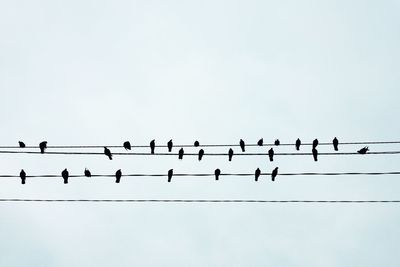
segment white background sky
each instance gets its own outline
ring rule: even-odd
[[[32,146],[46,139],[50,145],[117,144],[129,139],[133,144],[148,144],[153,138],[162,145],[172,138],[177,143],[192,143],[196,138],[202,143],[236,143],[241,138],[254,144],[261,136],[268,143],[278,138],[283,142],[293,142],[299,137],[304,141],[330,141],[335,136],[344,141],[375,140],[397,140],[399,131],[400,1],[378,1],[0,1],[0,116],[1,122],[0,141],[1,145],[16,145],[19,139]],[[398,266],[398,251],[400,214],[398,205],[225,204],[164,204],[0,203],[0,266]],[[177,178],[170,184],[161,179],[122,179],[121,184],[115,184],[113,179],[75,179],[65,186],[60,179],[30,180],[22,187],[17,180],[3,179],[0,185],[0,198],[135,198],[276,199],[399,199],[399,177],[280,177],[275,184],[264,178],[256,184],[252,178],[222,179],[218,183],[211,179]],[[323,171],[398,171],[398,156],[322,157],[317,164],[307,157],[278,157],[272,164],[262,157],[237,157],[229,164],[226,158],[206,158],[200,163],[188,156],[182,161],[172,157],[117,157],[111,162],[103,156],[82,156],[24,155],[0,155],[1,174],[18,174],[22,167],[29,174],[59,174],[65,167],[73,174],[81,174],[86,166],[94,173],[113,173],[120,168],[126,173],[164,173],[172,167],[177,172],[211,172],[218,167],[225,172],[253,172],[258,166],[267,173],[277,166],[284,172]],[[379,146],[370,150],[399,149],[392,146]],[[341,147],[341,151],[354,151],[360,147]],[[275,151],[292,151],[293,148],[280,148]],[[331,151],[330,147],[321,147],[320,151]]]

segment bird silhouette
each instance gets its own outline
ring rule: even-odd
[[[18,142],[19,144],[20,149],[21,148],[25,148],[26,146],[24,142],[20,141]]]
[[[271,161],[273,161],[274,153],[274,151],[272,147],[268,152],[270,162]]]
[[[106,147],[104,147],[104,153],[107,157],[108,156],[109,159],[112,160],[112,154],[110,150],[111,149],[109,149]]]
[[[44,141],[39,144],[40,152],[43,154],[47,148],[47,141]]]
[[[84,175],[87,177],[91,177],[91,172],[86,168],[85,167]]]
[[[278,167],[277,167],[272,171],[271,175],[272,181],[275,181],[275,179],[278,174]]]
[[[194,143],[194,146],[197,147],[200,145],[199,141],[196,140]]]
[[[64,169],[61,174],[63,179],[64,179],[64,184],[68,184],[69,173],[67,169]]]
[[[204,150],[202,149],[200,149],[198,155],[198,160],[201,161],[203,156],[204,156]]]
[[[116,179],[116,183],[120,183],[120,182],[122,175],[121,169],[120,169],[116,171],[115,175]]]
[[[182,147],[179,151],[178,155],[178,159],[182,160],[183,158],[184,153],[184,149]]]
[[[155,140],[153,140],[150,142],[151,154],[154,154],[155,146]]]
[[[26,176],[26,174],[24,170],[22,169],[20,173],[21,183],[21,184],[25,184]]]
[[[257,143],[258,146],[263,146],[263,138],[259,139],[259,141]]]
[[[242,151],[243,152],[245,152],[245,143],[241,138],[239,143]]]
[[[314,161],[318,161],[318,152],[316,148],[313,148],[312,151],[313,156],[314,160]]]
[[[334,147],[334,150],[337,151],[338,151],[338,147],[339,143],[338,139],[335,137],[332,142]]]
[[[229,161],[232,161],[232,159],[234,152],[232,148],[230,148],[228,152]]]
[[[216,169],[214,173],[215,175],[215,179],[218,180],[219,180],[219,177],[221,173],[220,169]]]
[[[300,150],[301,142],[302,141],[298,138],[296,141],[295,146],[296,146],[296,150]]]
[[[173,147],[173,143],[171,138],[170,142],[169,140],[167,144],[168,150],[168,152],[171,152]]]
[[[123,147],[127,150],[131,150],[131,145],[129,141],[127,141],[123,143]]]
[[[258,181],[258,179],[261,173],[261,171],[258,167],[255,172],[255,181]]]
[[[369,150],[369,149],[367,146],[357,151],[359,154],[366,154]]]
[[[278,145],[279,147],[280,143],[279,139],[276,139],[274,143],[277,147]]]
[[[319,143],[318,139],[314,139],[313,142],[312,146],[313,148],[313,149],[317,147]]]
[[[170,169],[168,172],[168,182],[172,182],[171,181],[173,174],[173,169]]]

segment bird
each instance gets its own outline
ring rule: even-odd
[[[64,179],[64,184],[68,184],[69,173],[67,169],[64,169],[61,174],[63,179]]]
[[[261,171],[258,167],[255,172],[255,181],[258,181],[258,179],[261,173]]]
[[[85,177],[91,177],[91,173],[86,167],[84,173]]]
[[[127,150],[131,150],[131,145],[129,141],[127,141],[123,143],[123,147]]]
[[[279,139],[276,139],[274,143],[277,147],[278,145],[279,147],[280,143]]]
[[[335,137],[332,142],[334,147],[334,150],[337,151],[338,151],[338,147],[339,143],[338,139]]]
[[[121,180],[122,174],[121,169],[120,169],[116,171],[115,175],[116,179],[116,183],[120,183],[120,178]]]
[[[44,141],[40,143],[39,146],[41,153],[43,154],[47,148],[47,141]]]
[[[300,150],[301,142],[302,141],[298,138],[296,141],[295,146],[296,146],[296,150]]]
[[[214,173],[215,175],[215,179],[218,180],[219,180],[219,177],[221,173],[220,169],[216,169]]]
[[[314,161],[318,161],[318,152],[316,148],[313,148],[312,151],[313,156],[314,160]]]
[[[268,152],[270,162],[271,161],[273,161],[274,153],[274,151],[272,147]]]
[[[204,156],[204,150],[202,149],[200,149],[198,155],[198,160],[201,161],[203,156]]]
[[[173,169],[170,169],[168,172],[168,182],[172,182],[171,181],[173,174]]]
[[[263,138],[259,139],[259,141],[257,143],[258,146],[263,146]]]
[[[278,167],[277,167],[272,171],[271,175],[272,179],[272,181],[275,181],[275,179],[278,174]]]
[[[369,150],[369,149],[367,146],[357,151],[359,154],[366,154]]]
[[[26,176],[26,174],[24,170],[22,169],[20,173],[21,183],[21,184],[25,184]]]
[[[153,140],[150,142],[151,154],[154,154],[155,146],[155,140]]]
[[[184,149],[182,147],[179,151],[178,155],[178,159],[182,160],[183,158],[184,153]]]
[[[199,141],[196,140],[194,143],[194,146],[197,147],[200,145]]]
[[[229,161],[232,161],[232,159],[234,152],[232,148],[230,148],[228,152]]]
[[[110,150],[111,149],[109,149],[106,147],[104,147],[104,153],[107,157],[108,156],[109,159],[112,160],[112,154]]]
[[[171,152],[173,147],[173,143],[171,138],[170,142],[169,140],[167,144],[168,150],[168,152]]]
[[[20,149],[21,148],[25,148],[26,146],[24,142],[20,141],[18,142],[19,144]]]
[[[312,145],[313,149],[317,147],[319,143],[318,140],[319,139],[315,139],[314,138],[313,143]]]
[[[245,143],[241,138],[239,143],[242,151],[243,152],[245,152]]]

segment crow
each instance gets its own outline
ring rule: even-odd
[[[21,183],[21,184],[25,184],[26,176],[26,174],[24,170],[22,169],[20,173]]]
[[[200,149],[198,155],[198,160],[201,161],[203,156],[204,156],[204,150],[202,149]]]
[[[295,146],[296,146],[296,150],[300,150],[301,142],[302,141],[298,138],[296,141]]]
[[[357,151],[359,154],[366,154],[369,150],[369,149],[367,146]]]
[[[61,174],[63,179],[64,179],[64,184],[68,184],[69,173],[67,169],[64,169]]]
[[[84,173],[85,177],[91,177],[91,173],[86,167]]]
[[[183,158],[184,153],[184,149],[182,147],[179,151],[178,155],[178,159],[182,160]]]
[[[173,169],[170,169],[168,172],[168,182],[172,182],[171,181],[173,174]]]
[[[117,170],[115,174],[116,178],[116,183],[120,183],[120,178],[121,180],[122,174],[121,169]]]
[[[314,139],[313,142],[312,146],[313,148],[313,149],[317,147],[319,143],[318,139]]]
[[[221,173],[220,169],[216,169],[215,172],[215,179],[218,180],[219,180],[219,177]]]
[[[199,141],[196,140],[194,143],[194,146],[197,147],[200,145]]]
[[[19,144],[20,149],[21,148],[25,148],[26,146],[24,142],[20,141],[18,142]]]
[[[272,181],[275,181],[275,179],[278,174],[278,167],[277,167],[272,171],[271,175],[272,179]]]
[[[234,152],[232,148],[230,148],[228,152],[229,161],[232,161],[232,159]]]
[[[339,143],[338,139],[335,137],[332,142],[334,147],[334,150],[337,151],[338,151],[338,147]]]
[[[241,138],[239,143],[242,151],[243,152],[245,152],[245,143]]]
[[[279,139],[276,139],[274,143],[277,147],[278,145],[279,147],[280,143]]]
[[[261,173],[261,171],[258,167],[255,172],[255,181],[258,181],[258,179]]]
[[[39,146],[41,153],[43,154],[47,148],[47,141],[44,141],[40,143]]]
[[[127,150],[131,150],[131,145],[129,141],[127,141],[123,143],[123,147]]]
[[[153,140],[150,142],[151,154],[154,154],[155,146],[155,140]]]
[[[274,155],[274,151],[272,147],[268,152],[270,162],[271,161],[272,163]]]
[[[318,152],[316,148],[313,148],[312,151],[313,156],[314,160],[314,161],[318,161]]]
[[[173,147],[173,143],[171,138],[170,142],[169,140],[167,144],[168,150],[168,152],[171,152]]]
[[[110,150],[106,147],[104,147],[104,153],[107,157],[108,156],[109,159],[112,160],[112,154]]]
[[[257,143],[258,146],[263,146],[263,138],[259,139],[259,141]]]

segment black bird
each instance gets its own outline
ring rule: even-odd
[[[263,138],[261,138],[257,143],[258,146],[263,146]]]
[[[109,149],[106,147],[104,147],[104,153],[107,157],[108,156],[109,159],[112,160],[112,154],[110,150],[111,149]]]
[[[123,143],[123,147],[127,150],[131,150],[131,145],[129,141],[127,141]]]
[[[277,147],[278,145],[279,147],[280,143],[279,139],[276,139],[274,143]]]
[[[64,184],[68,184],[69,173],[67,169],[64,169],[61,174],[63,179],[64,179]]]
[[[153,140],[150,142],[151,154],[154,154],[155,146],[155,140]]]
[[[234,152],[232,148],[230,148],[228,152],[229,161],[232,161],[232,159]]]
[[[170,142],[169,140],[167,144],[168,150],[168,152],[171,152],[173,147],[173,143],[171,138]]]
[[[319,143],[318,140],[319,139],[315,139],[314,138],[313,143],[312,145],[313,149],[317,147]]]
[[[275,179],[278,174],[278,167],[277,167],[272,171],[271,175],[272,179],[272,181],[275,181]]]
[[[239,143],[242,151],[243,152],[245,152],[245,143],[241,138]]]
[[[115,175],[116,179],[116,183],[120,183],[120,178],[121,180],[122,174],[121,169],[120,169],[116,171]]]
[[[91,172],[86,168],[85,167],[84,175],[87,177],[91,177]]]
[[[21,184],[25,184],[26,176],[26,174],[24,170],[22,169],[20,173],[21,183]]]
[[[334,150],[337,151],[338,151],[338,147],[339,143],[338,139],[335,137],[332,142],[334,147]]]
[[[40,143],[39,146],[41,153],[43,154],[47,148],[47,141],[44,141]]]
[[[200,145],[199,141],[196,140],[194,143],[194,146],[197,147]]]
[[[270,162],[271,161],[273,161],[274,153],[274,151],[272,147],[268,152]]]
[[[359,154],[366,154],[369,150],[369,149],[367,146],[357,151]]]
[[[255,181],[258,181],[258,179],[261,173],[261,171],[258,167],[255,172]]]
[[[215,172],[215,179],[218,180],[219,180],[219,177],[221,173],[220,169],[216,169]]]
[[[318,161],[318,152],[316,148],[313,148],[312,151],[313,156],[314,160],[314,161]]]
[[[203,156],[204,156],[204,150],[202,149],[200,149],[198,155],[198,160],[201,161]]]
[[[172,182],[171,181],[173,174],[173,169],[170,169],[168,172],[168,182]]]
[[[182,160],[183,158],[184,153],[184,149],[182,147],[179,151],[178,155],[178,159]]]
[[[25,148],[26,146],[24,142],[20,141],[18,142],[19,144],[20,149],[21,148]]]
[[[296,146],[296,150],[300,150],[301,142],[302,141],[298,138],[296,141],[295,146]]]

